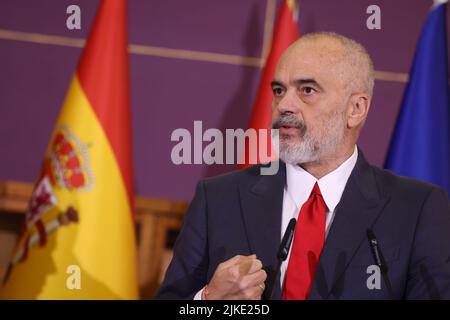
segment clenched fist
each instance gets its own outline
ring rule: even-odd
[[[238,255],[218,265],[218,266],[211,280],[205,289],[207,290],[206,299],[217,300],[223,299],[226,300],[260,300],[265,287],[264,281],[266,280],[267,276],[266,272],[262,269],[262,263],[254,254],[249,256],[244,256]]]

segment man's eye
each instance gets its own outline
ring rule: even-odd
[[[314,88],[310,87],[304,87],[301,89],[302,93],[309,95],[315,92],[316,90]]]
[[[276,96],[279,96],[283,94],[283,89],[279,87],[276,87],[271,90],[273,90],[273,94]]]

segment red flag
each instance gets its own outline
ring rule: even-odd
[[[263,71],[255,103],[253,109],[248,127],[254,129],[265,129],[270,130],[271,126],[271,109],[272,93],[270,84],[273,78],[277,63],[283,51],[300,36],[297,25],[297,10],[296,1],[292,0],[283,0],[276,23],[272,39],[271,49],[266,61]],[[250,159],[257,159],[257,163],[265,162],[270,159],[261,158],[253,153],[259,150],[261,142],[258,137],[258,146],[257,150],[249,150],[249,144],[246,140],[245,148],[246,152],[245,157],[245,163],[240,165],[241,169],[254,164]],[[268,150],[271,151],[271,142],[270,135],[268,135]],[[272,155],[270,151],[267,155]]]

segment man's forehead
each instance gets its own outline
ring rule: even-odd
[[[339,70],[338,70],[343,59],[342,47],[338,46],[334,43],[323,41],[307,41],[309,42],[302,43],[289,47],[283,54],[278,62],[275,74],[275,80],[284,81],[292,81],[299,78],[313,78],[319,80],[325,80],[334,77]]]

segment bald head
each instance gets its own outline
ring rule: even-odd
[[[334,71],[338,77],[350,92],[366,93],[370,97],[372,97],[374,84],[374,72],[372,60],[364,47],[355,41],[339,34],[328,32],[321,32],[317,33],[310,33],[303,36],[291,45],[283,54],[280,61],[286,57],[296,55],[309,53],[315,55],[317,59],[322,60],[321,63],[329,68],[330,72]]]
[[[302,37],[285,50],[278,62],[272,83],[273,98],[272,103],[272,114],[273,128],[280,130],[280,156],[286,163],[306,164],[314,166],[320,163],[333,164],[324,169],[320,164],[318,176],[350,156],[367,117],[370,106],[374,83],[374,74],[372,61],[367,52],[361,45],[350,39],[334,33],[312,33]]]

